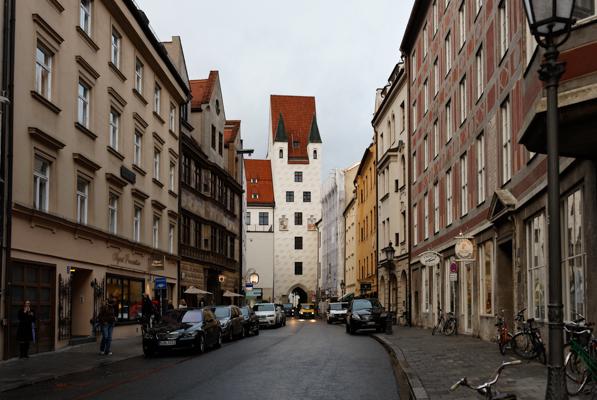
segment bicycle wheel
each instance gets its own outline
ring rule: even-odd
[[[506,354],[507,347],[511,345],[512,337],[511,333],[508,332],[506,335],[501,334],[498,338],[498,344],[499,350],[502,355]]]
[[[443,330],[444,335],[449,336],[454,334],[456,330],[456,321],[454,318],[450,318],[445,324]]]
[[[511,342],[514,353],[520,357],[526,359],[531,359],[537,356],[530,333],[526,332],[517,332],[513,337]]]
[[[589,376],[587,368],[581,357],[576,352],[570,352],[567,356],[565,361],[566,381],[567,391],[569,395],[576,395],[580,393],[586,385]]]
[[[435,332],[438,332],[438,325],[435,325],[432,330],[432,334],[433,336],[437,333]]]

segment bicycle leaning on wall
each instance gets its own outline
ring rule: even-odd
[[[454,316],[453,312],[448,312],[446,318],[446,315],[440,307],[438,313],[439,315],[437,324],[433,327],[432,334],[433,335],[437,334],[435,333],[442,334],[448,336],[455,334],[457,330],[457,321]]]

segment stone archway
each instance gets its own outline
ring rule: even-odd
[[[306,290],[300,286],[295,287],[289,291],[289,295],[288,296],[289,300],[295,307],[299,304],[307,303],[309,302],[309,298]]]

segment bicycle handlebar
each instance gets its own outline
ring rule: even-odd
[[[523,364],[521,360],[516,360],[508,362],[503,362],[498,368],[495,373],[495,377],[491,380],[477,386],[473,386],[469,384],[466,377],[461,379],[453,385],[451,386],[450,391],[454,391],[460,386],[464,386],[476,391],[484,390],[491,387],[496,384],[502,372],[505,368],[510,366]]]

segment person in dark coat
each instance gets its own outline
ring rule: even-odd
[[[28,358],[28,354],[30,342],[34,340],[35,319],[35,315],[31,308],[31,303],[28,299],[24,304],[24,306],[20,311],[19,309],[18,318],[17,339],[19,343],[20,351],[20,358]]]
[[[112,355],[111,349],[112,335],[114,326],[116,319],[114,311],[114,305],[112,300],[108,301],[105,301],[100,310],[98,317],[98,322],[100,326],[102,334],[102,337],[100,345],[100,355]]]
[[[142,324],[145,325],[150,326],[150,323],[151,317],[154,313],[154,307],[152,302],[148,294],[143,294],[142,305]]]

